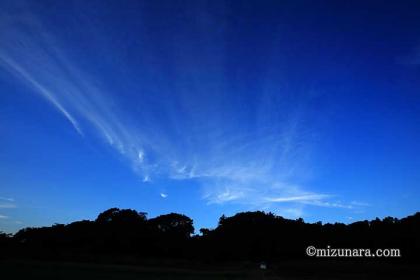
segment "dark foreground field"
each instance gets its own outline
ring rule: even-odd
[[[17,260],[1,260],[0,265],[1,279],[64,279],[69,280],[98,279],[117,279],[121,280],[136,279],[193,279],[197,280],[206,279],[359,279],[419,279],[419,270],[416,265],[374,263],[330,261],[286,262],[272,265],[271,269],[263,271],[246,264],[231,265],[227,267],[213,267],[207,266],[183,268],[129,265],[120,265],[39,261]]]

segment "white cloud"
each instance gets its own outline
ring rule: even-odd
[[[144,152],[145,151],[141,150],[138,152],[138,158],[140,163],[142,163],[144,160]]]
[[[210,85],[201,82],[198,74],[182,75],[175,77],[177,90],[156,84],[156,92],[177,92],[177,94],[158,98],[136,91],[141,112],[133,116],[116,100],[119,94],[124,95],[127,81],[116,75],[112,77],[114,87],[112,93],[107,85],[107,78],[93,75],[67,52],[69,42],[61,42],[33,16],[0,14],[0,61],[0,65],[11,72],[34,92],[47,101],[64,117],[79,134],[88,137],[93,131],[125,158],[144,182],[151,182],[154,177],[163,177],[175,180],[196,180],[201,184],[204,198],[209,204],[237,203],[261,207],[283,203],[294,203],[300,206],[287,208],[290,213],[303,214],[303,205],[309,204],[324,207],[340,207],[345,205],[328,201],[330,196],[312,191],[302,184],[295,184],[294,181],[304,181],[311,173],[310,160],[310,133],[302,128],[303,102],[297,98],[285,106],[283,100],[276,101],[274,97],[280,95],[278,87],[264,85],[259,93],[260,100],[255,105],[255,126],[250,129],[237,129],[238,123],[246,124],[247,119],[241,119],[241,115],[231,115],[234,104],[226,96],[227,87],[213,88],[213,84],[222,84],[223,78]],[[163,113],[153,111],[153,103],[158,103]],[[291,99],[289,95],[285,92],[280,96]],[[0,209],[11,205],[2,203]],[[227,117],[220,118],[222,111]],[[161,193],[162,199],[168,195]],[[184,86],[189,83],[192,88]]]
[[[145,162],[145,153],[143,147],[150,138],[142,137],[138,129],[131,127],[114,106],[114,102],[106,91],[97,84],[95,80],[85,73],[67,58],[65,53],[58,46],[57,42],[42,27],[37,21],[34,25],[34,19],[29,20],[21,18],[21,25],[11,26],[0,22],[1,39],[0,48],[0,66],[8,70],[27,85],[32,91],[38,94],[56,108],[71,124],[80,135],[84,135],[81,123],[85,124],[84,130],[93,127],[105,141],[131,162],[133,169],[141,174],[147,172],[151,165]],[[25,28],[35,29],[33,33],[24,32]]]
[[[3,215],[1,215],[0,213],[0,219],[7,219],[10,217]]]
[[[14,198],[6,197],[0,197],[0,208],[16,208],[15,200]]]
[[[37,81],[24,69],[18,64],[10,58],[2,55],[0,55],[0,59],[11,69],[19,76],[29,83],[33,88],[53,105],[56,109],[62,113],[65,117],[73,126],[77,132],[81,135],[83,134],[78,123],[74,117],[66,110],[54,96],[51,91],[46,88]]]
[[[166,197],[167,199],[168,195],[164,193],[160,193],[160,196],[165,199]]]
[[[321,200],[329,197],[328,195],[316,194],[310,194],[308,195],[295,196],[285,197],[271,197],[267,198],[267,201],[272,202],[302,202],[306,203],[308,202],[319,201]]]
[[[16,205],[12,203],[1,203],[0,201],[0,208],[16,208]]]

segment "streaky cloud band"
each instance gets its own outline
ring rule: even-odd
[[[229,90],[221,78],[214,83],[205,83],[197,73],[179,74],[173,86],[179,94],[155,100],[153,96],[141,99],[144,104],[140,114],[135,115],[119,103],[115,94],[107,87],[106,78],[95,76],[72,60],[70,55],[61,46],[72,42],[62,42],[33,15],[17,15],[12,19],[6,16],[0,23],[0,65],[26,83],[31,90],[47,101],[68,120],[77,133],[86,137],[92,131],[99,135],[124,158],[130,163],[133,169],[142,179],[143,183],[152,184],[155,177],[162,177],[174,180],[197,180],[202,188],[202,197],[209,204],[237,203],[259,207],[270,207],[274,204],[285,203],[299,204],[298,208],[288,209],[292,213],[302,213],[302,207],[306,205],[344,208],[344,204],[327,201],[333,196],[316,192],[293,182],[298,177],[304,177],[308,168],[309,140],[301,124],[304,117],[304,106],[299,102],[284,105],[284,100],[273,102],[273,95],[280,95],[268,85],[262,86],[261,95],[255,103],[255,125],[247,125],[239,111],[232,110],[232,102],[223,94]],[[125,79],[114,76],[116,88],[123,92]],[[173,89],[156,84],[156,91],[169,93]],[[215,61],[220,61],[219,69],[223,71],[223,57],[215,57]],[[191,57],[186,56],[184,68],[188,68]],[[245,128],[239,130],[237,122],[244,124]],[[229,117],[221,118],[219,112],[223,112]],[[213,84],[221,84],[215,91]],[[13,204],[0,204],[2,208]],[[166,198],[167,194],[161,193],[161,198]],[[193,86],[185,87],[186,82]]]

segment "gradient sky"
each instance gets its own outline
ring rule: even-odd
[[[290,218],[303,217],[306,221],[345,222],[388,216],[402,217],[420,211],[420,1],[94,1],[3,1],[0,5],[0,231],[13,232],[22,227],[48,225],[83,219],[94,219],[99,212],[112,207],[131,208],[149,213],[149,217],[171,212],[183,213],[194,219],[196,228],[215,227],[221,214],[231,215],[239,211],[265,210]]]

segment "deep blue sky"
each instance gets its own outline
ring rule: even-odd
[[[0,1],[0,230],[11,232],[23,227],[65,223],[80,219],[94,219],[99,212],[111,207],[132,208],[149,213],[150,217],[169,212],[182,212],[193,218],[197,228],[215,226],[221,214],[231,215],[238,211],[265,210],[290,218],[303,217],[307,221],[344,222],[388,216],[402,217],[420,210],[420,3],[416,1],[88,1],[14,1]]]

